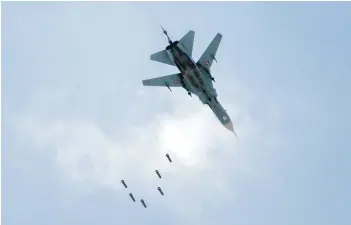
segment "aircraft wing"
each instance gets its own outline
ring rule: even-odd
[[[180,82],[181,76],[180,72],[176,74],[174,74],[160,77],[143,80],[142,81],[143,85],[146,86],[166,86],[168,85],[170,87],[180,87],[182,86]]]
[[[220,43],[222,38],[222,34],[218,33],[217,34],[212,41],[200,58],[198,61],[201,65],[208,69],[210,68],[214,59]]]

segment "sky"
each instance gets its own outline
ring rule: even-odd
[[[351,3],[331,3],[195,2],[131,3],[123,2],[2,2],[2,225],[34,224],[39,225],[147,224],[190,225],[238,224],[243,225],[331,225],[350,225],[351,195],[351,145],[349,139],[351,106],[350,102],[351,66]],[[166,28],[172,39],[177,40],[190,30],[195,30],[194,59],[198,59],[217,32],[224,35],[212,71],[220,101],[231,117],[239,140],[221,125],[212,112],[195,97],[189,97],[184,89],[143,87],[140,80],[176,73],[176,68],[148,60],[150,55],[165,48],[167,41],[159,26]],[[143,209],[139,199],[144,198],[149,208]],[[127,195],[132,191],[137,201],[133,203]],[[173,163],[168,163],[165,153],[172,155]],[[165,194],[161,196],[157,191],[157,186],[161,186]],[[157,179],[154,169],[159,170],[163,178]],[[128,190],[121,185],[122,178],[127,182]]]

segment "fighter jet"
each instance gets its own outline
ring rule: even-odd
[[[218,94],[213,86],[214,78],[211,73],[210,69],[214,59],[217,63],[215,56],[223,35],[217,32],[217,34],[197,62],[195,62],[192,56],[193,47],[195,32],[191,30],[180,39],[176,41],[172,41],[168,35],[167,31],[161,26],[163,32],[167,37],[169,45],[163,50],[155,53],[150,56],[151,60],[177,67],[180,72],[178,73],[150,79],[142,80],[142,84],[145,86],[166,86],[171,92],[171,87],[181,87],[185,89],[190,97],[194,94],[199,98],[202,103],[208,105],[221,123],[224,126],[235,134],[232,121],[226,111],[217,99]]]

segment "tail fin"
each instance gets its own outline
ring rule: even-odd
[[[174,62],[171,59],[167,53],[166,50],[163,50],[155,53],[150,56],[150,60],[151,60],[167,64],[174,66],[175,66]]]
[[[191,30],[189,32],[182,37],[179,41],[180,44],[181,42],[181,44],[185,49],[189,55],[190,56],[192,56],[193,47],[194,39],[195,32]]]
[[[190,30],[189,32],[182,37],[179,41],[179,42],[185,49],[190,56],[192,55],[192,54],[194,39],[195,32]],[[153,54],[150,56],[150,60],[151,60],[167,64],[174,66],[176,66],[168,54],[166,50],[162,50]]]
[[[214,59],[222,38],[222,34],[218,33],[217,34],[207,48],[198,61],[201,65],[208,69],[210,69],[211,66]]]

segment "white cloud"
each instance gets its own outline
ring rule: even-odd
[[[86,192],[87,187],[94,191],[107,188],[113,190],[118,194],[124,194],[120,180],[124,179],[135,195],[143,195],[148,201],[172,212],[182,218],[187,217],[187,221],[197,221],[197,216],[201,214],[203,204],[209,203],[213,206],[216,202],[236,198],[235,186],[240,179],[260,176],[261,171],[256,170],[250,157],[263,149],[267,125],[274,127],[274,123],[279,120],[279,109],[265,104],[265,115],[258,119],[251,113],[251,108],[257,97],[244,85],[233,79],[223,85],[218,78],[219,99],[233,120],[239,140],[230,132],[223,127],[207,106],[201,104],[197,97],[189,98],[183,90],[177,89],[170,93],[159,89],[135,90],[130,94],[137,98],[123,102],[123,111],[111,104],[103,110],[115,110],[118,115],[105,117],[102,122],[99,114],[92,114],[97,116],[85,116],[98,108],[84,108],[84,104],[93,98],[97,102],[110,102],[114,98],[102,92],[91,92],[87,88],[78,92],[60,91],[53,89],[39,89],[30,99],[30,103],[23,114],[14,117],[14,124],[24,137],[44,154],[49,151],[54,155],[53,159],[63,177],[70,185],[74,185]],[[121,115],[139,126],[126,126],[124,122],[119,128],[117,122],[109,120],[121,119]],[[155,190],[157,185],[161,185],[165,190],[164,201],[160,201]],[[271,129],[267,145],[276,144],[274,129]],[[146,122],[140,124],[134,122],[133,117],[142,115]],[[154,169],[159,170],[164,177],[159,184]],[[173,164],[169,163],[165,157],[166,152],[172,156]],[[164,105],[163,109],[153,110],[152,105]],[[152,98],[154,92],[161,93],[161,98]],[[80,110],[72,115],[70,106]],[[57,115],[56,108],[63,113]]]
[[[223,141],[227,143],[235,144],[235,137],[224,128],[220,124],[208,109],[201,105],[191,104],[187,105],[178,105],[175,112],[169,115],[165,114],[158,115],[152,120],[137,128],[132,127],[126,131],[127,138],[123,139],[118,137],[110,138],[92,121],[41,121],[40,118],[28,117],[21,120],[16,119],[17,127],[43,148],[54,148],[57,155],[57,162],[62,169],[66,171],[67,175],[75,177],[79,174],[80,180],[93,179],[101,184],[111,186],[120,186],[118,177],[130,174],[130,168],[135,166],[140,168],[141,175],[144,168],[160,165],[166,167],[167,161],[164,155],[167,153],[171,154],[179,168],[191,168],[195,170],[206,165],[212,161],[209,155],[216,147],[216,143]]]
[[[156,114],[143,124],[136,127],[129,127],[121,134],[121,128],[116,127],[116,132],[107,132],[93,119],[72,120],[68,116],[54,120],[50,117],[36,116],[34,109],[26,116],[21,115],[15,118],[14,123],[22,136],[27,138],[27,143],[34,144],[44,155],[46,150],[53,152],[55,162],[64,179],[71,185],[75,184],[86,193],[87,186],[91,191],[106,189],[116,190],[115,194],[125,194],[120,182],[123,178],[136,196],[142,195],[154,207],[170,211],[174,215],[186,221],[196,223],[200,217],[203,205],[209,204],[214,205],[219,201],[233,201],[236,195],[235,188],[236,180],[259,176],[260,172],[256,170],[250,161],[250,155],[256,153],[252,146],[262,145],[264,138],[260,137],[264,132],[264,121],[256,121],[250,114],[249,109],[239,105],[229,104],[224,99],[222,103],[237,124],[235,128],[241,140],[236,139],[234,135],[223,127],[213,114],[209,108],[201,104],[199,100],[175,92],[170,98],[172,108],[165,113]],[[157,185],[161,185],[166,194],[161,201],[156,190]],[[163,177],[162,182],[158,180],[154,170],[159,169]],[[40,98],[40,103],[45,103],[44,98],[51,99],[49,90],[45,97]],[[166,152],[170,154],[173,160],[171,165],[165,157]],[[146,110],[140,108],[136,105],[134,110]]]
[[[164,93],[159,89],[131,90],[135,83],[121,76],[102,75],[96,80],[96,76],[87,75],[81,76],[77,72],[76,81],[53,88],[38,88],[30,94],[24,113],[14,118],[15,125],[24,137],[45,155],[47,150],[54,154],[54,161],[65,180],[84,189],[88,186],[97,189],[106,188],[119,191],[122,187],[120,180],[125,179],[131,188],[138,193],[144,193],[152,202],[157,178],[154,171],[157,167],[164,176],[163,186],[167,193],[165,197],[175,204],[163,202],[165,208],[172,208],[176,214],[193,216],[201,213],[201,204],[220,198],[231,198],[234,193],[229,183],[228,176],[231,180],[240,175],[251,176],[256,172],[250,165],[248,155],[250,144],[258,140],[263,131],[261,124],[250,115],[249,107],[252,96],[248,94],[245,86],[235,81],[225,83],[218,78],[215,86],[218,90],[220,100],[231,116],[240,139],[238,142],[234,135],[223,127],[207,106],[201,104],[197,97],[189,98],[184,91],[179,89],[156,98],[151,93]],[[135,127],[126,127],[124,121],[120,127],[110,128],[121,118],[132,121],[138,111],[145,112],[148,121]],[[143,74],[144,67],[134,67],[125,72],[121,70],[116,74]],[[116,111],[115,119],[108,115],[105,119],[99,110],[100,105],[104,106],[103,111]],[[159,114],[157,110],[151,110],[153,105],[169,107]],[[124,101],[118,105],[110,104],[122,95]],[[166,152],[170,154],[174,162],[170,165],[165,157]],[[131,99],[126,99],[124,95],[128,92]],[[224,71],[215,72],[224,76]],[[75,84],[86,87],[75,88]],[[120,82],[125,84],[116,88]],[[62,87],[65,91],[56,91]],[[133,76],[136,81],[140,77]],[[156,73],[162,75],[162,70]],[[68,80],[65,76],[62,80]]]
[[[208,108],[194,99],[186,101],[182,97],[173,99],[174,108],[173,113],[158,115],[139,127],[131,127],[125,131],[124,138],[108,135],[93,121],[45,120],[32,116],[16,118],[17,128],[42,150],[53,149],[55,153],[55,160],[59,168],[68,179],[81,184],[89,184],[99,187],[118,189],[122,187],[120,183],[121,179],[131,180],[142,185],[147,183],[155,178],[154,169],[157,168],[164,173],[169,173],[178,176],[179,185],[202,185],[202,177],[210,172],[208,171],[226,161],[222,156],[226,154],[233,156],[236,150],[236,139],[234,135],[223,127]],[[213,184],[213,188],[223,189],[220,178]],[[165,157],[166,152],[170,154],[174,162],[170,165]],[[224,178],[225,171],[219,171],[224,175],[220,176]]]

